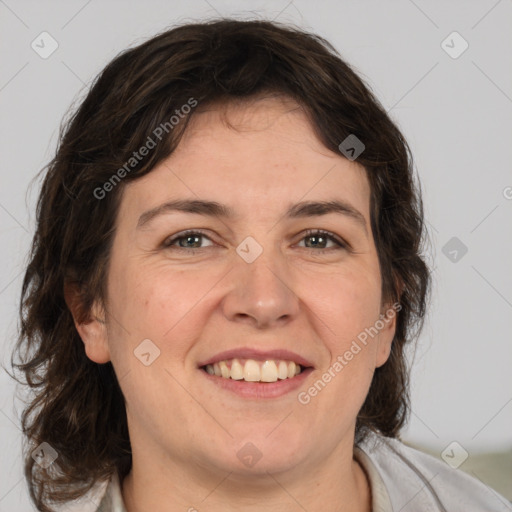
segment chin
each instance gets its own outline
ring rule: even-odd
[[[242,436],[236,436],[224,445],[223,453],[216,457],[217,466],[227,471],[242,475],[267,475],[267,473],[277,473],[288,470],[303,461],[305,444],[296,431],[292,433],[284,429],[278,437],[275,432],[269,434],[278,424],[274,423],[271,429],[256,428]]]

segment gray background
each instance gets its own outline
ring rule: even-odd
[[[512,424],[512,321],[512,274],[510,267],[512,248],[512,175],[511,171],[512,71],[509,57],[512,53],[512,0],[446,1],[407,0],[385,1],[270,1],[196,0],[181,4],[168,1],[28,1],[0,0],[0,37],[2,49],[0,75],[1,140],[0,195],[0,316],[2,361],[7,367],[17,328],[17,305],[27,251],[34,225],[34,207],[38,185],[27,195],[29,182],[54,153],[60,122],[71,103],[81,98],[93,77],[121,50],[138,43],[174,23],[219,16],[259,17],[291,22],[328,38],[369,84],[404,133],[413,150],[417,172],[421,179],[432,246],[428,247],[428,260],[434,272],[433,303],[414,358],[411,421],[403,436],[406,441],[431,449],[437,456],[454,440],[476,461],[480,452],[496,451],[509,454],[502,468],[511,472]],[[0,511],[32,510],[22,475],[19,418],[21,407],[11,378],[0,372]],[[46,30],[60,46],[45,60],[30,45]],[[455,59],[444,50],[459,53],[464,41],[449,35],[456,30],[470,47]],[[477,477],[486,480],[485,468]]]

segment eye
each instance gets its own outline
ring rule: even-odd
[[[173,247],[178,241],[178,246],[175,247],[179,250],[182,249],[202,249],[201,244],[202,239],[212,240],[200,231],[188,230],[178,234],[173,237],[167,239],[163,242],[162,246],[166,248]],[[184,240],[183,245],[180,241]]]
[[[301,240],[301,242],[305,240],[310,240],[310,242],[305,244],[304,248],[309,249],[313,252],[317,252],[322,249],[327,250],[335,250],[346,249],[349,247],[335,235],[330,232],[322,230],[308,230]],[[202,232],[197,230],[187,230],[167,239],[162,243],[162,247],[167,248],[173,247],[178,250],[191,250],[188,252],[194,252],[194,249],[203,249],[209,246],[201,246],[203,238],[212,242],[210,238]],[[329,242],[333,243],[335,247],[326,247]]]
[[[347,244],[340,240],[337,236],[330,232],[322,230],[308,230],[305,236],[300,240],[310,240],[309,246],[306,242],[305,248],[315,251],[318,249],[334,250],[345,249],[347,248]],[[329,241],[335,244],[334,247],[326,247],[326,245]]]

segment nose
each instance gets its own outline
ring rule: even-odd
[[[281,326],[290,321],[297,315],[300,309],[300,301],[294,289],[293,276],[283,257],[280,258],[276,251],[264,251],[253,263],[248,263],[241,258],[236,259],[236,267],[229,275],[232,282],[222,304],[224,315],[231,321],[247,323],[259,329]]]

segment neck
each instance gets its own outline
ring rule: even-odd
[[[260,512],[263,508],[283,512],[295,512],[301,508],[305,510],[325,510],[351,512],[371,512],[371,491],[365,472],[353,458],[351,453],[342,458],[337,449],[329,459],[313,466],[292,468],[288,471],[279,473],[264,472],[250,475],[219,470],[211,471],[195,466],[189,461],[184,465],[171,464],[159,467],[157,472],[154,464],[145,465],[144,461],[150,462],[151,457],[137,458],[134,453],[132,469],[122,483],[122,494],[127,512],[140,512],[148,510],[155,512],[199,512],[206,509],[210,512]],[[145,470],[153,467],[153,471]]]

